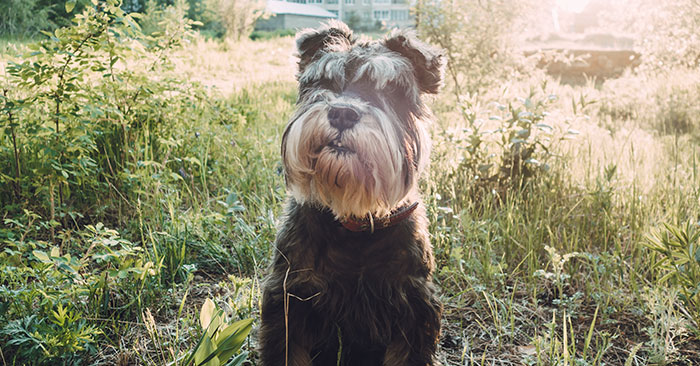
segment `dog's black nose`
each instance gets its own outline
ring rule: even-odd
[[[343,130],[351,128],[360,120],[360,114],[356,110],[351,107],[347,106],[334,106],[328,111],[328,115],[329,123],[335,128],[342,131]]]

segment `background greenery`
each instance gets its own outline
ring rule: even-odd
[[[151,2],[82,1],[57,3],[36,1],[0,3],[0,30],[8,40],[0,42],[0,217],[0,360],[1,364],[72,365],[186,364],[255,364],[255,330],[248,339],[250,319],[257,325],[260,280],[264,274],[285,192],[278,150],[281,132],[296,100],[293,37],[265,35],[257,42],[227,35],[206,18],[202,1]],[[694,38],[680,35],[699,34],[692,0],[661,4],[640,2],[627,25],[654,24],[640,41],[644,62],[635,70],[615,79],[566,84],[534,67],[534,59],[522,57],[520,29],[543,10],[530,3],[463,1],[451,8],[420,2],[420,36],[446,49],[451,66],[443,93],[429,101],[437,117],[432,129],[434,149],[429,173],[422,182],[438,266],[436,277],[446,309],[439,358],[445,365],[588,365],[695,364],[699,353],[700,284],[699,71]],[[657,14],[679,10],[688,15],[659,19]]]

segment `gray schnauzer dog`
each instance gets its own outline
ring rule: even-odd
[[[276,240],[276,251],[269,274],[263,283],[262,322],[259,335],[261,361],[264,366],[344,365],[349,366],[394,366],[433,365],[440,327],[441,306],[431,279],[434,264],[425,212],[417,187],[418,178],[428,162],[430,143],[426,128],[433,116],[421,100],[423,94],[436,94],[442,82],[444,59],[440,51],[425,44],[408,31],[396,31],[381,41],[355,41],[348,26],[339,22],[332,22],[318,29],[301,31],[297,37],[299,94],[296,111],[284,131],[281,150],[286,180],[290,196]]]

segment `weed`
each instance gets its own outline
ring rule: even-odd
[[[664,230],[652,231],[647,237],[647,246],[658,256],[652,266],[659,271],[660,275],[657,281],[661,284],[670,283],[680,288],[679,296],[695,323],[696,333],[700,322],[700,231],[697,223],[688,222],[683,226],[676,226],[669,224],[664,224]]]

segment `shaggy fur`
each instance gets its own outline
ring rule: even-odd
[[[424,207],[420,204],[396,225],[374,231],[353,232],[340,225],[343,220],[362,218],[382,218],[420,201],[416,180],[428,162],[429,141],[425,126],[433,117],[421,100],[421,93],[436,93],[442,80],[443,58],[439,52],[417,40],[410,32],[396,32],[382,41],[356,42],[347,26],[338,21],[316,30],[302,31],[297,38],[299,57],[299,106],[285,130],[282,145],[282,157],[290,196],[276,241],[276,254],[263,287],[262,324],[260,331],[260,355],[264,366],[295,365],[401,366],[432,365],[439,332],[441,309],[431,279],[434,264],[428,236]]]

